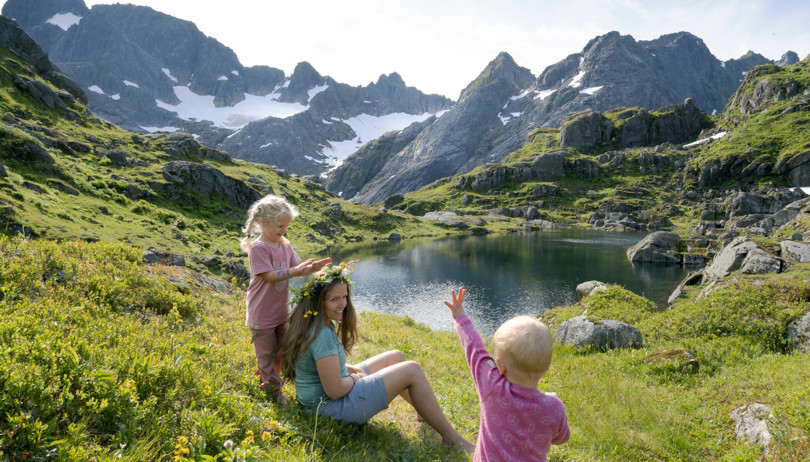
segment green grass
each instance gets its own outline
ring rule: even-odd
[[[303,414],[294,407],[276,407],[258,388],[253,354],[244,322],[244,287],[222,292],[204,283],[189,287],[168,282],[188,270],[171,267],[144,267],[138,249],[122,244],[42,241],[0,237],[0,337],[5,359],[0,364],[0,460],[231,460],[235,455],[242,460],[469,460],[439,444],[439,435],[415,419],[414,411],[401,399],[363,426],[346,426]],[[598,293],[578,305],[553,309],[544,315],[552,326],[587,309],[589,314],[633,321],[644,333],[645,347],[637,350],[594,352],[556,345],[552,366],[538,388],[557,393],[566,405],[572,433],[569,443],[552,449],[549,461],[801,460],[810,448],[810,390],[797,384],[810,383],[806,355],[790,353],[781,340],[787,322],[810,308],[806,284],[776,280],[759,285],[744,283],[699,301],[683,300],[672,311],[658,312],[651,302],[615,286]],[[462,435],[473,441],[477,435],[479,410],[476,394],[455,333],[433,331],[409,319],[365,312],[360,317],[360,338],[350,362],[395,348],[423,366],[444,412]],[[774,441],[767,456],[735,438],[729,413],[738,406],[759,401],[771,406],[775,412]],[[686,348],[699,359],[699,368],[644,361],[651,353],[666,347]],[[295,389],[289,383],[284,392],[291,397]]]

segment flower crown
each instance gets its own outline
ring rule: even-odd
[[[338,265],[328,267],[323,269],[314,275],[300,288],[290,288],[292,294],[290,304],[294,307],[313,296],[319,287],[324,287],[329,285],[336,281],[346,284],[353,285],[348,276],[353,272],[354,268],[349,264],[343,262]],[[308,311],[306,315],[317,315],[317,312],[313,313]]]

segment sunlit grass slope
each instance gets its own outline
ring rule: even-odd
[[[0,362],[0,460],[234,460],[444,460],[468,460],[466,456],[439,445],[439,436],[423,423],[416,422],[413,410],[401,400],[363,426],[346,426],[300,413],[295,407],[278,408],[259,391],[250,339],[243,323],[243,289],[223,290],[210,281],[182,274],[186,269],[143,266],[138,249],[123,244],[43,241],[0,238],[0,339],[4,360]],[[810,376],[807,355],[790,353],[784,339],[785,322],[808,309],[808,285],[776,279],[743,282],[697,302],[683,300],[671,311],[659,313],[649,301],[616,287],[596,294],[580,305],[555,308],[544,316],[552,326],[587,309],[589,315],[633,321],[645,335],[644,349],[605,352],[581,351],[557,345],[551,370],[541,381],[540,390],[556,392],[567,406],[572,433],[569,443],[551,450],[550,461],[806,460],[810,422]],[[408,319],[363,312],[360,323],[361,337],[352,359],[357,360],[393,348],[422,364],[448,417],[464,436],[475,440],[478,426],[478,401],[454,332],[435,332]],[[774,441],[769,456],[735,439],[730,410],[751,402],[763,402],[775,410]],[[645,361],[651,353],[665,347],[685,348],[698,358],[699,367],[677,362],[659,363]],[[292,397],[295,389],[289,384],[284,391]]]

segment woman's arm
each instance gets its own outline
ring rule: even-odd
[[[346,377],[340,377],[340,367],[338,355],[329,355],[316,360],[316,367],[323,387],[325,392],[329,398],[335,400],[343,397],[351,391],[357,378],[356,374],[351,374]]]

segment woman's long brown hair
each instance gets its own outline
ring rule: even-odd
[[[289,381],[295,381],[295,362],[298,357],[304,354],[311,343],[317,337],[324,325],[325,311],[323,307],[327,292],[337,285],[341,283],[339,278],[324,286],[317,286],[313,294],[294,307],[290,315],[289,325],[283,341],[282,374]],[[351,286],[346,282],[348,296],[341,323],[331,322],[332,326],[337,333],[346,354],[349,355],[357,339],[356,313],[351,300]],[[309,329],[314,328],[311,334]],[[305,317],[308,312],[312,313]]]

